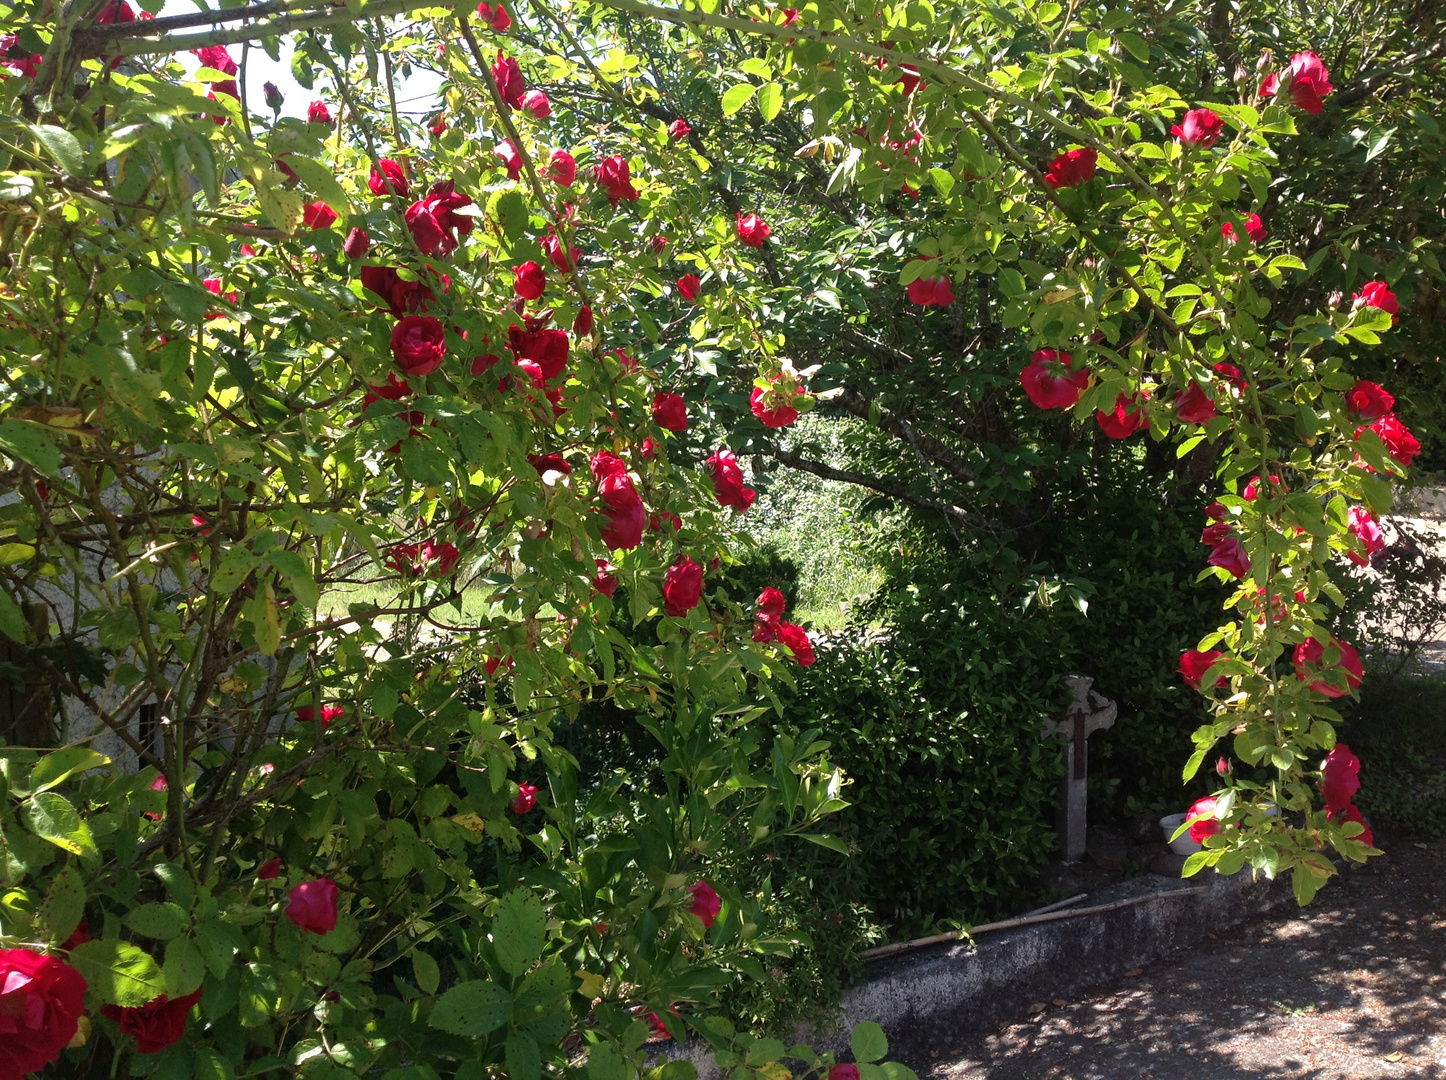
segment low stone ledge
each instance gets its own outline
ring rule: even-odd
[[[919,1068],[928,1063],[930,1052],[950,1047],[964,1037],[1025,1013],[1032,1003],[1070,996],[1201,941],[1291,898],[1288,881],[1252,881],[1247,870],[1227,878],[1207,871],[1185,882],[1146,875],[1091,894],[1080,907],[1096,907],[1122,901],[1138,901],[1114,909],[983,935],[976,945],[942,943],[870,962],[866,980],[845,994],[838,1027],[795,1030],[792,1041],[808,1042],[820,1051],[846,1051],[851,1026],[867,1019],[881,1024],[891,1040],[890,1058]],[[683,1054],[699,1069],[700,1080],[716,1080],[723,1075],[706,1047],[694,1043]]]

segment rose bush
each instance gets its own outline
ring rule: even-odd
[[[841,805],[842,779],[813,737],[760,734],[758,704],[815,658],[808,634],[766,597],[750,613],[713,586],[754,496],[738,453],[811,408],[830,373],[794,367],[779,319],[799,298],[779,272],[794,231],[714,174],[700,130],[645,113],[630,52],[608,53],[619,11],[686,26],[712,49],[743,34],[759,55],[727,57],[715,119],[811,103],[802,162],[836,162],[825,191],[929,202],[901,271],[936,308],[969,276],[999,278],[1001,324],[1020,338],[1008,372],[1037,406],[1213,451],[1225,516],[1206,571],[1230,586],[1238,616],[1200,646],[1226,681],[1188,771],[1227,735],[1242,760],[1277,770],[1266,782],[1231,778],[1198,866],[1292,871],[1302,901],[1332,872],[1323,843],[1357,859],[1369,853],[1348,807],[1314,808],[1313,761],[1335,741],[1330,697],[1358,678],[1325,628],[1328,559],[1356,551],[1350,507],[1383,511],[1415,440],[1389,411],[1366,426],[1350,415],[1348,353],[1387,332],[1400,305],[1382,281],[1345,307],[1270,321],[1272,287],[1310,268],[1293,252],[1226,242],[1219,225],[1267,197],[1275,145],[1332,90],[1320,62],[1302,53],[1270,88],[1204,106],[1159,93],[1125,57],[1150,44],[1071,22],[1023,68],[980,70],[977,54],[938,57],[933,19],[911,7],[751,16],[612,1],[559,10],[420,12],[404,36],[342,7],[307,6],[292,63],[300,81],[326,84],[337,125],[249,113],[243,66],[215,38],[271,46],[290,28],[245,8],[224,12],[224,31],[173,22],[21,5],[0,18],[14,34],[0,203],[7,269],[0,334],[8,364],[0,427],[8,487],[0,629],[63,708],[36,692],[26,736],[0,754],[6,856],[0,939],[79,973],[91,1028],[83,1044],[69,975],[36,990],[12,1053],[82,1074],[104,1059],[165,1075],[507,1074],[522,1080],[582,1066],[597,1080],[641,1070],[649,1015],[728,1038],[707,1016],[721,989],[797,943],[767,933],[768,888],[738,869],[796,841],[836,847],[820,823]],[[554,734],[595,701],[633,712],[656,742],[664,782],[581,776]],[[687,441],[653,414],[658,393],[710,377],[723,354],[746,359],[751,390]],[[375,75],[425,61],[445,75],[445,122],[406,124]],[[529,99],[528,77],[585,78],[617,126],[587,124],[563,92]],[[710,275],[698,312],[680,318],[658,272],[671,259]],[[1085,119],[1049,97],[1053,84],[1091,95]],[[866,400],[861,413],[904,432],[908,424]],[[207,48],[195,77],[168,57]],[[1300,679],[1276,670],[1290,648],[1302,649]],[[1029,26],[1076,18],[1019,7]]]

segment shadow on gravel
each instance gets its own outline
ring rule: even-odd
[[[1387,1080],[1396,1077],[1446,1078],[1446,906],[1439,902],[1446,893],[1446,841],[1427,845],[1399,842],[1377,863],[1335,879],[1304,912],[1292,907],[1244,924],[1199,947],[1163,959],[1135,976],[1118,979],[1079,999],[1038,1003],[1032,1016],[1006,1025],[996,1034],[980,1036],[921,1065],[936,1080]]]

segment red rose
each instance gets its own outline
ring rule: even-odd
[[[542,239],[540,245],[546,257],[553,267],[562,272],[568,272],[576,266],[580,253],[578,248],[564,245],[559,237],[555,235],[550,235]]]
[[[445,114],[438,113],[432,123],[428,125],[428,130],[432,137],[437,138],[441,137],[447,129],[447,124]]]
[[[1345,402],[1348,413],[1354,420],[1368,422],[1375,421],[1389,414],[1394,409],[1395,399],[1391,394],[1378,384],[1367,380],[1359,380],[1345,396]]]
[[[826,1080],[860,1080],[860,1073],[856,1065],[848,1063],[839,1063],[832,1066],[828,1071]]]
[[[380,196],[390,194],[403,198],[407,198],[411,190],[401,163],[391,159],[380,159],[372,170],[369,180],[369,189],[375,195]]]
[[[781,25],[786,27],[792,25],[799,20],[800,13],[799,9],[784,8],[780,10],[784,17]],[[831,1075],[829,1080],[836,1080]]]
[[[573,327],[573,334],[579,338],[590,338],[593,332],[594,322],[592,310],[589,305],[583,305],[574,320]]]
[[[697,298],[701,284],[700,278],[693,274],[686,274],[677,279],[676,286],[681,296],[687,301],[692,302]]]
[[[315,123],[329,126],[333,124],[333,119],[326,104],[321,101],[317,100],[311,102],[308,107],[307,118],[308,123]]]
[[[781,591],[773,587],[766,587],[757,599],[752,641],[764,643],[774,640],[778,635],[782,617],[786,609],[787,599]]]
[[[608,476],[622,472],[626,472],[627,466],[625,461],[620,457],[608,451],[599,451],[590,458],[590,469],[595,479],[600,480]]]
[[[1050,163],[1043,176],[1044,182],[1053,189],[1078,186],[1087,182],[1095,175],[1097,164],[1097,153],[1091,146],[1058,154]]]
[[[520,814],[528,813],[535,807],[538,788],[534,785],[521,781],[518,785],[518,793],[511,802],[510,809],[514,812]]]
[[[1248,388],[1250,382],[1245,379],[1240,369],[1235,365],[1228,362],[1220,362],[1212,365],[1212,370],[1224,376],[1229,383],[1242,391]]]
[[[721,899],[713,888],[703,881],[699,881],[688,887],[691,898],[689,913],[701,919],[706,930],[711,928],[721,910]]]
[[[748,247],[762,248],[771,235],[771,229],[767,223],[755,213],[744,215],[740,213],[736,217],[736,233],[739,240]]]
[[[1404,467],[1409,467],[1421,448],[1419,441],[1415,437],[1393,414],[1389,414],[1369,425],[1369,429],[1376,433],[1385,445],[1389,455]],[[1365,428],[1357,428],[1355,439],[1359,440]]]
[[[321,726],[323,731],[334,720],[345,714],[344,707],[337,705],[322,705],[321,710]],[[304,706],[296,709],[296,717],[299,722],[312,722],[315,718],[315,710],[313,706]]]
[[[524,300],[535,300],[542,296],[546,286],[546,274],[540,265],[533,261],[528,261],[514,269],[514,292]]]
[[[406,315],[395,324],[391,337],[391,345],[394,358],[399,368],[408,376],[422,377],[439,367],[446,355],[445,335],[441,321],[431,316]]]
[[[567,364],[570,346],[567,335],[564,331],[553,329],[523,330],[514,323],[509,329],[509,347],[519,359],[535,362],[539,367],[545,380],[550,381],[561,375]]]
[[[363,266],[358,272],[363,288],[381,298],[383,304],[396,319],[408,314],[427,310],[435,295],[429,287],[419,280],[404,281],[395,267]]]
[[[616,567],[606,559],[595,559],[596,571],[592,581],[593,588],[599,593],[611,599],[614,595],[619,583],[615,575]]]
[[[1089,383],[1089,368],[1074,370],[1071,354],[1046,348],[1035,351],[1030,363],[1021,371],[1020,380],[1029,398],[1037,407],[1045,409],[1068,409],[1073,407]]]
[[[1246,217],[1244,222],[1246,233],[1252,243],[1259,244],[1268,234],[1259,215],[1255,213],[1251,213]],[[1238,239],[1233,224],[1227,221],[1221,224],[1221,234],[1227,241],[1234,242]]]
[[[18,35],[14,34],[0,35],[0,66],[9,67],[21,76],[27,78],[34,78],[43,58],[42,54],[30,54],[19,46]]]
[[[1239,539],[1233,536],[1228,536],[1215,545],[1207,561],[1209,565],[1222,567],[1236,579],[1243,578],[1249,571],[1251,563]]]
[[[369,236],[365,230],[359,227],[353,227],[348,233],[343,244],[343,253],[348,259],[357,260],[366,256],[370,248],[370,241]]]
[[[653,532],[661,532],[665,524],[670,525],[673,532],[681,531],[682,525],[681,519],[678,515],[668,512],[656,512],[649,515],[648,522],[648,531]]]
[[[1210,148],[1215,144],[1223,130],[1224,122],[1220,116],[1208,108],[1196,108],[1186,112],[1180,124],[1172,126],[1171,133],[1186,147]]]
[[[1331,815],[1331,819],[1337,823],[1354,822],[1362,825],[1362,832],[1354,838],[1374,848],[1374,839],[1372,831],[1366,824],[1359,809],[1352,803],[1343,808],[1341,813]]]
[[[1142,406],[1141,396],[1137,393],[1132,395],[1121,394],[1117,397],[1113,410],[1108,413],[1098,410],[1095,414],[1097,422],[1107,436],[1114,439],[1126,438],[1145,427],[1147,422]]]
[[[684,555],[669,567],[665,574],[663,590],[666,614],[673,617],[681,617],[698,605],[700,601],[703,582],[703,572],[701,566],[690,557]]]
[[[1360,761],[1345,743],[1337,743],[1327,755],[1322,765],[1322,777],[1321,790],[1327,811],[1333,814],[1344,810],[1351,802],[1360,787],[1359,773]]]
[[[529,455],[528,460],[540,475],[550,471],[566,475],[571,474],[572,466],[559,454],[550,454],[548,455]]]
[[[484,24],[494,31],[500,33],[505,32],[510,26],[512,21],[503,3],[499,1],[494,5],[483,0],[477,7],[477,14]]]
[[[276,880],[280,875],[283,860],[279,857],[275,857],[261,864],[257,869],[256,876],[258,880]]]
[[[1386,545],[1384,535],[1379,525],[1368,510],[1361,506],[1352,506],[1349,511],[1349,531],[1361,542],[1365,549],[1364,556],[1353,551],[1348,553],[1350,559],[1358,565],[1365,566],[1369,564],[1370,557],[1385,549]]]
[[[501,159],[509,175],[509,179],[515,180],[519,179],[523,164],[523,158],[517,147],[509,140],[505,140],[494,149],[494,154]]]
[[[599,478],[596,485],[597,497],[613,511],[625,511],[641,504],[641,497],[637,492],[630,475],[625,471],[616,471]]]
[[[447,256],[457,248],[459,242],[457,234],[468,235],[474,226],[472,217],[456,213],[458,209],[472,205],[471,197],[454,191],[450,180],[434,185],[425,197],[413,203],[405,213],[404,219],[418,247],[424,254],[434,256]]]
[[[706,461],[711,473],[715,496],[720,505],[734,508],[741,513],[747,511],[756,497],[756,492],[742,483],[742,473],[734,453],[729,450],[723,449],[716,452]]]
[[[1199,384],[1192,381],[1186,389],[1175,399],[1175,413],[1181,422],[1195,424],[1205,422],[1216,417],[1216,406],[1212,397]]]
[[[336,222],[338,214],[324,202],[319,200],[303,206],[303,224],[311,230],[326,229]]]
[[[1215,816],[1217,801],[1212,795],[1195,800],[1187,812],[1187,820],[1189,824],[1189,837],[1197,843],[1202,843],[1206,839],[1219,833],[1221,829],[1221,823]]]
[[[607,195],[614,209],[620,201],[634,201],[639,197],[639,193],[631,181],[629,166],[626,160],[617,154],[603,159],[594,169],[594,175],[599,185]]]
[[[799,417],[798,410],[787,404],[777,404],[770,408],[766,403],[769,392],[756,386],[750,394],[750,410],[765,426],[776,429],[787,427]],[[795,396],[804,394],[801,388],[795,392]]]
[[[142,1007],[125,1008],[109,1005],[101,1007],[102,1015],[118,1023],[121,1033],[135,1037],[138,1052],[145,1054],[157,1053],[178,1041],[184,1035],[188,1012],[199,1001],[202,991],[198,989],[192,993],[171,1001],[164,993]]]
[[[900,83],[905,97],[911,96],[921,85],[927,85],[921,78],[918,69],[910,65],[900,65],[901,76]]]
[[[1363,668],[1358,652],[1351,646],[1333,637],[1330,645],[1339,652],[1340,658],[1331,666],[1345,671],[1345,687],[1322,680],[1311,681],[1310,689],[1331,698],[1343,697],[1358,688],[1363,676]],[[1324,661],[1326,646],[1313,637],[1295,646],[1293,658],[1298,678],[1305,681],[1308,672],[1319,673]]]
[[[1208,519],[1217,522],[1222,522],[1230,515],[1227,509],[1220,501],[1215,501],[1204,508],[1204,512]]]
[[[669,126],[668,131],[670,137],[675,140],[681,140],[686,138],[690,134],[692,130],[689,124],[684,119],[677,119]]]
[[[656,456],[657,450],[657,445],[650,437],[644,439],[638,449],[638,454],[641,459],[645,461],[651,461]]]
[[[1362,286],[1361,290],[1353,295],[1353,309],[1364,307],[1373,307],[1391,314],[1393,325],[1400,321],[1397,316],[1399,305],[1397,297],[1384,281],[1371,281]]]
[[[660,427],[675,432],[687,431],[688,424],[687,402],[677,393],[661,392],[655,396],[653,404],[653,417]]]
[[[522,73],[516,59],[507,57],[499,50],[491,69],[500,96],[505,103],[514,108],[520,108],[526,88]]]
[[[1181,655],[1178,670],[1188,685],[1197,690],[1201,690],[1201,681],[1208,670],[1224,654],[1217,650],[1201,651],[1194,648]],[[1214,690],[1224,686],[1227,681],[1225,676],[1219,676],[1213,686]]]
[[[629,550],[640,546],[647,521],[647,514],[640,500],[636,505],[624,510],[607,509],[603,513],[602,538],[611,550]]]
[[[910,302],[926,307],[935,305],[946,307],[954,302],[951,279],[947,276],[918,277],[905,288]]]
[[[289,902],[284,912],[285,917],[303,931],[319,935],[330,933],[335,928],[338,917],[338,887],[332,879],[324,877],[300,883],[292,888],[288,895]]]
[[[796,661],[802,666],[814,665],[815,659],[811,641],[806,631],[800,626],[785,621],[780,623],[776,638],[791,651]]]
[[[0,949],[0,1076],[7,1080],[21,1080],[24,1074],[38,1071],[56,1059],[76,1034],[79,1020],[83,1013],[87,982],[74,968],[57,958],[27,949]]]
[[[76,948],[80,945],[93,940],[89,934],[87,921],[82,920],[65,942],[60,945],[61,949],[68,951]]]
[[[542,119],[551,115],[550,101],[544,91],[533,89],[523,94],[518,107],[521,112],[528,114],[537,119]]]
[[[1311,115],[1319,114],[1323,108],[1323,99],[1333,91],[1327,70],[1320,58],[1311,51],[1293,54],[1285,79],[1286,91],[1292,103]],[[1260,94],[1264,97],[1274,96],[1279,92],[1282,80],[1273,72],[1261,83]]]
[[[577,168],[574,156],[565,150],[557,149],[552,152],[546,177],[561,186],[571,186],[575,180]]]

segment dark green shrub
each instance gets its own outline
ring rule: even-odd
[[[1379,834],[1383,827],[1401,835],[1432,837],[1446,835],[1446,677],[1366,671],[1359,703],[1346,706],[1347,721],[1340,734],[1361,760],[1361,788],[1355,800]]]

